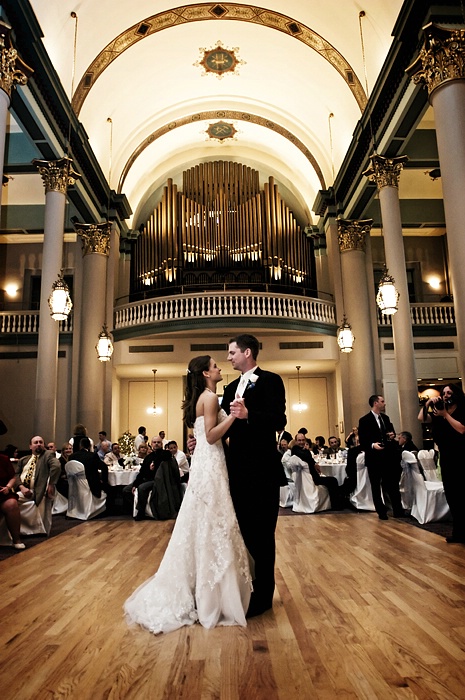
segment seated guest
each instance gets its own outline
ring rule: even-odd
[[[111,451],[107,452],[104,457],[104,462],[110,467],[114,467],[118,465],[124,465],[124,459],[121,454],[120,450],[120,446],[118,442],[111,444]]]
[[[317,447],[319,452],[322,453],[326,447],[327,447],[325,443],[325,438],[320,435],[315,437],[315,439],[314,443]]]
[[[75,452],[70,456],[69,460],[75,460],[83,464],[87,481],[92,494],[100,498],[102,490],[107,492],[108,486],[108,466],[98,457],[96,453],[92,451],[91,447],[90,438],[84,437],[80,439],[79,450]]]
[[[138,434],[135,439],[134,444],[134,450],[137,452],[141,444],[145,444],[146,442],[146,429],[143,425],[138,428]]]
[[[176,441],[172,440],[167,443],[167,448],[171,453],[176,460],[178,464],[181,480],[182,483],[187,483],[189,478],[190,465],[184,452],[178,449]]]
[[[351,432],[349,433],[345,439],[345,441],[347,448],[349,448],[359,446],[360,442],[358,432],[358,427],[356,426],[354,427],[353,427]]]
[[[69,442],[63,444],[61,450],[61,454],[59,460],[61,467],[61,472],[60,477],[56,485],[58,492],[66,498],[68,497],[69,486],[65,466],[69,458],[73,451],[73,449]]]
[[[133,483],[123,488],[123,499],[127,509],[132,511],[133,507],[134,495],[137,488],[138,495],[138,510],[134,520],[141,520],[145,518],[145,511],[148,500],[153,487],[155,472],[164,457],[166,460],[166,451],[171,458],[171,453],[167,451],[163,450],[163,442],[161,437],[157,436],[152,438],[151,442],[152,452],[149,453],[142,463],[139,471]]]
[[[51,451],[55,453],[55,455],[59,460],[60,454],[60,453],[57,449],[55,442],[51,441],[46,444],[46,449]]]
[[[18,460],[15,468],[16,476],[16,490],[23,500],[33,500],[41,513],[41,516],[45,514],[45,508],[46,498],[53,498],[55,494],[55,486],[59,479],[61,471],[60,463],[53,452],[46,450],[43,438],[39,436],[33,436],[30,441],[31,454]]]
[[[108,442],[111,446],[111,442],[107,435],[106,431],[103,430],[98,433],[98,440],[94,447],[94,451],[98,453],[101,448],[103,441]]]
[[[24,549],[25,545],[21,542],[20,531],[20,512],[18,502],[18,497],[15,491],[16,477],[14,466],[8,457],[4,454],[0,454],[0,513],[4,516],[7,527],[13,541],[13,547],[16,549]]]
[[[289,440],[285,438],[281,438],[278,445],[278,450],[283,456],[289,449]]]
[[[324,449],[323,454],[330,457],[333,455],[338,456],[340,452],[341,448],[340,447],[341,443],[339,438],[335,436],[331,436],[329,439],[329,446]]]
[[[298,433],[296,437],[296,443],[291,450],[291,454],[295,455],[308,464],[310,473],[316,486],[322,484],[327,487],[329,493],[331,504],[333,510],[341,510],[345,507],[343,495],[336,478],[329,476],[325,476],[320,473],[319,468],[314,461],[312,453],[308,448],[305,437],[302,433]]]
[[[403,431],[397,435],[397,439],[401,452],[405,450],[409,451],[417,455],[418,453],[418,447],[414,443],[412,434],[408,431]]]
[[[140,465],[148,454],[148,446],[145,442],[140,444],[137,452],[137,456],[135,459],[135,464]]]

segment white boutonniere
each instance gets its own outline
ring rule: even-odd
[[[259,378],[259,376],[255,374],[252,374],[249,378],[248,383],[246,388],[249,389],[254,388],[255,386],[255,384]]]

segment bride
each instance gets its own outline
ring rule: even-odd
[[[183,405],[184,419],[188,427],[193,427],[197,442],[191,465],[189,483],[169,543],[157,573],[138,588],[123,605],[128,623],[137,623],[154,633],[168,632],[199,621],[206,629],[219,625],[246,625],[245,613],[248,607],[252,588],[248,554],[240,532],[229,491],[229,484],[223,447],[221,439],[235,419],[219,409],[216,385],[222,381],[221,370],[209,355],[193,358],[188,367],[186,397]]]

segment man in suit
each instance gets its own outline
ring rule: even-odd
[[[83,464],[87,481],[90,489],[93,495],[99,498],[102,490],[108,493],[108,466],[97,455],[91,448],[91,443],[89,437],[81,437],[79,445],[79,450],[75,452],[70,456],[69,461],[75,460]]]
[[[286,424],[284,383],[279,375],[258,368],[256,360],[259,352],[259,342],[253,335],[242,334],[230,339],[228,357],[233,369],[241,372],[242,376],[225,387],[222,406],[226,413],[237,417],[225,437],[229,439],[229,445],[225,447],[231,494],[241,532],[247,548],[255,563],[254,589],[246,617],[258,615],[271,608],[275,584],[274,574],[275,554],[275,531],[279,507],[279,488],[287,482],[281,462],[281,456],[276,447],[276,433],[282,431]],[[257,439],[260,446],[257,450]]]
[[[333,510],[344,510],[345,504],[343,494],[336,478],[331,476],[325,476],[321,474],[313,458],[313,455],[310,449],[303,433],[297,433],[295,445],[291,449],[291,454],[297,456],[309,465],[309,470],[315,485],[322,485],[326,487],[330,496],[331,506]]]
[[[400,472],[400,467],[395,438],[395,430],[389,418],[385,413],[385,399],[380,395],[373,395],[368,399],[372,411],[360,418],[358,428],[360,445],[365,454],[365,461],[371,485],[374,505],[380,519],[388,520],[387,508],[382,498],[381,491],[382,486],[390,500],[394,517],[404,517],[404,511],[402,507],[399,488]]]
[[[40,506],[45,496],[53,498],[55,494],[55,486],[61,474],[61,466],[59,461],[56,457],[54,451],[46,450],[43,438],[39,436],[33,436],[30,441],[31,454],[20,459],[17,463],[15,468],[16,476],[16,483],[15,490],[27,500],[34,500],[36,506]]]

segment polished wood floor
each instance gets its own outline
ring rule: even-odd
[[[185,628],[167,635],[154,636],[138,628],[129,630],[122,616],[122,603],[134,588],[154,572],[166,546],[174,522],[95,521],[85,523],[0,563],[1,596],[0,613],[0,697],[4,700],[43,700],[72,698],[78,700],[237,699],[246,700],[367,699],[465,699],[465,545],[447,545],[441,537],[398,521],[380,522],[374,514],[348,513],[282,516],[278,523],[277,589],[273,611],[250,621],[247,628]]]

